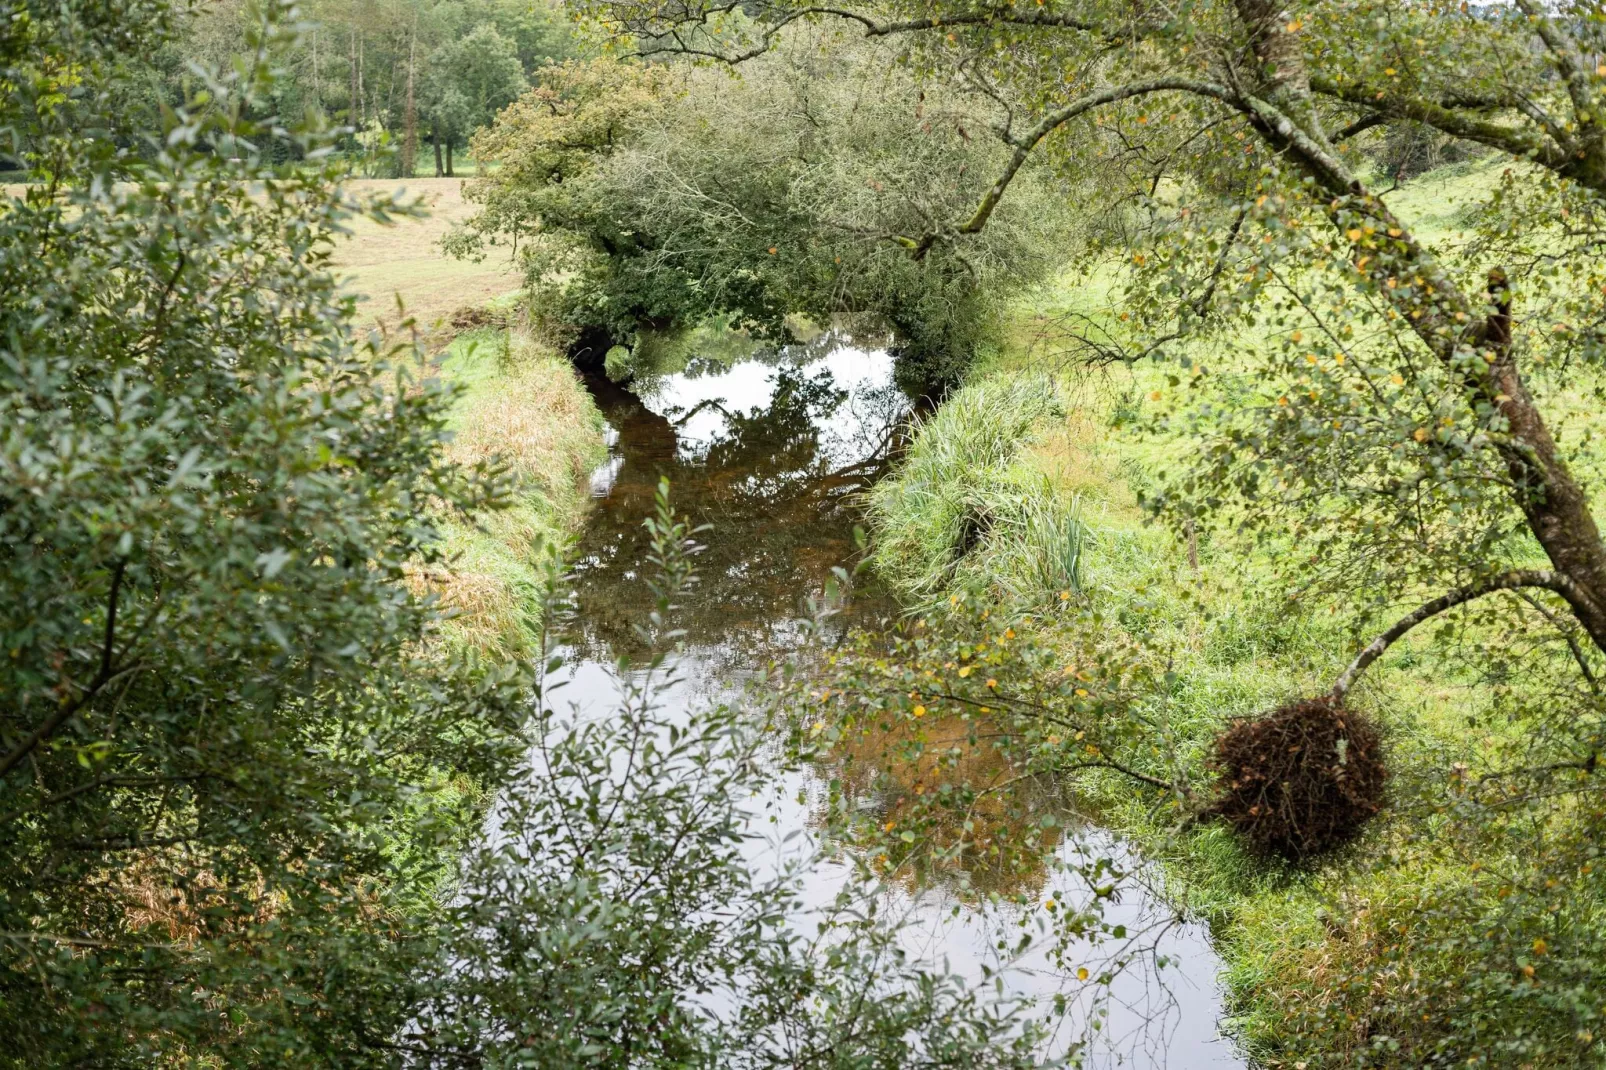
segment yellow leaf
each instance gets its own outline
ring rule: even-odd
[[[972,670],[972,666],[964,666],[958,670],[958,675],[962,678],[968,677]]]
[[[925,705],[915,705],[912,711],[914,717],[919,718],[925,716],[927,711]]]
[[[1352,241],[1359,241],[1363,236],[1363,232],[1357,228],[1351,228],[1346,232],[1346,236]]]
[[[1086,967],[1079,967],[1077,970],[1076,975],[1079,980],[1086,981],[1089,976],[1089,972]]]

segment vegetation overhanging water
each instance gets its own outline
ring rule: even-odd
[[[641,521],[651,512],[660,479],[670,480],[675,508],[699,526],[698,583],[677,610],[676,625],[685,631],[671,659],[675,680],[652,699],[689,717],[702,704],[743,701],[743,682],[760,677],[775,659],[804,656],[806,601],[823,597],[834,572],[863,552],[854,539],[864,492],[885,470],[911,429],[912,403],[893,383],[893,358],[883,349],[862,349],[845,338],[828,334],[813,345],[788,347],[748,361],[692,360],[686,371],[619,384],[597,371],[584,380],[608,423],[609,458],[588,477],[592,502],[576,550],[573,635],[566,637],[565,664],[552,681],[556,703],[602,717],[624,701],[622,683],[648,655],[636,628],[653,607],[641,573],[650,538]],[[1220,1030],[1219,962],[1201,925],[1184,922],[1145,881],[1144,862],[1107,832],[1070,814],[1064,837],[1052,848],[1060,860],[1110,853],[1130,863],[1105,915],[1136,933],[1155,934],[1148,948],[1113,976],[1107,992],[1078,980],[1063,948],[1056,957],[1045,932],[1023,954],[1016,945],[1030,908],[983,911],[938,880],[888,885],[888,907],[910,922],[904,933],[908,953],[952,968],[974,985],[1001,978],[1005,992],[1052,1005],[1056,996],[1068,998],[1074,1009],[1056,1031],[1050,1049],[1087,1041],[1086,1065],[1229,1067],[1244,1065]],[[755,862],[814,849],[825,770],[778,775],[772,792],[753,807],[752,824],[769,830],[753,847]],[[831,631],[884,625],[900,608],[872,581],[829,621]],[[844,867],[827,863],[812,869],[803,903],[823,907],[843,882]],[[1052,860],[1011,894],[1041,901],[1054,868]]]

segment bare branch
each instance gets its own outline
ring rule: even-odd
[[[1563,574],[1544,570],[1515,570],[1497,575],[1480,583],[1456,589],[1428,602],[1403,618],[1365,647],[1333,685],[1331,694],[1335,703],[1342,702],[1361,674],[1392,645],[1416,626],[1454,607],[1495,592],[1525,588],[1539,588],[1548,589],[1558,594],[1577,610],[1585,612],[1595,611],[1592,600],[1580,586]]]

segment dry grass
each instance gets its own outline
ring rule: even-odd
[[[462,198],[463,178],[417,178],[404,181],[365,179],[352,181],[358,192],[381,193],[399,190],[421,199],[429,214],[423,219],[405,219],[385,226],[363,218],[353,222],[351,236],[342,242],[335,255],[335,267],[350,289],[359,294],[358,326],[394,328],[402,318],[397,308],[397,295],[422,329],[431,330],[461,308],[479,306],[519,288],[523,279],[506,254],[496,254],[478,264],[450,259],[437,244],[453,224],[471,216],[475,207]]]
[[[577,381],[571,365],[526,339],[516,338],[511,344],[505,371],[495,377],[495,390],[472,391],[458,409],[456,437],[448,452],[453,459],[468,464],[496,455],[509,464],[520,479],[538,487],[566,506],[579,506],[576,496],[578,481],[590,471],[590,441],[595,435],[594,408]]]

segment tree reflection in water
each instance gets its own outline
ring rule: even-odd
[[[651,611],[652,597],[638,575],[648,547],[642,518],[650,513],[659,477],[670,479],[676,509],[707,529],[700,533],[699,589],[676,616],[686,642],[709,669],[750,665],[790,636],[807,597],[820,594],[832,568],[850,563],[855,555],[853,497],[883,470],[907,423],[912,403],[892,385],[892,359],[887,353],[835,346],[827,352],[781,351],[771,362],[753,361],[699,375],[695,370],[627,389],[595,374],[586,383],[615,434],[608,463],[593,478],[594,508],[579,543],[574,574],[577,623],[572,652],[600,663],[644,654],[633,628]]]

